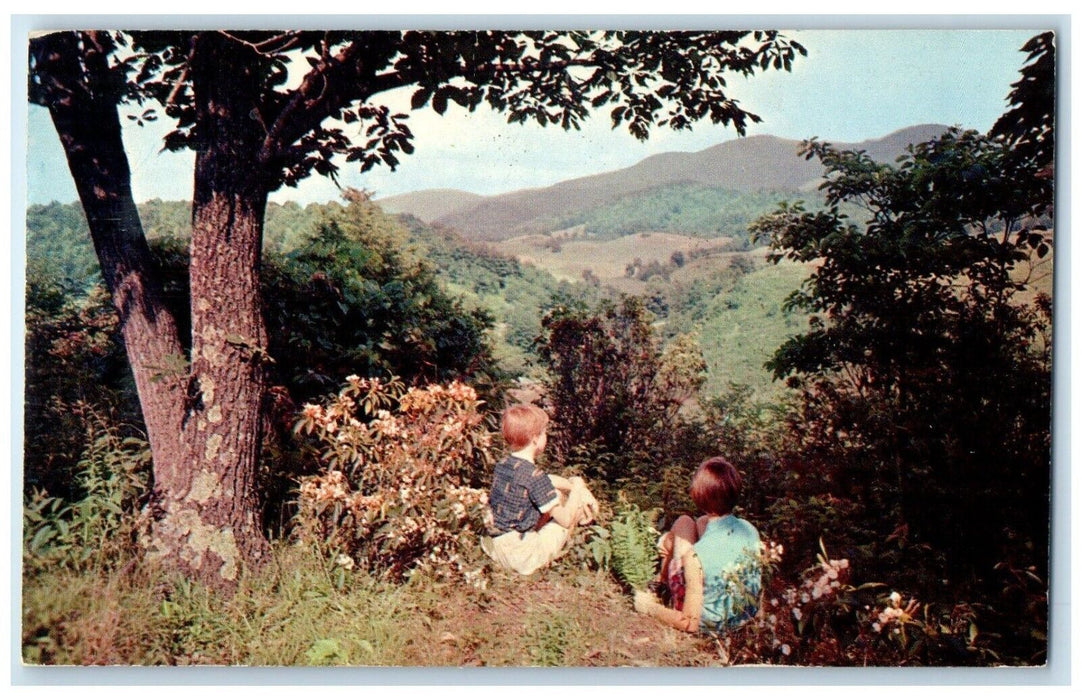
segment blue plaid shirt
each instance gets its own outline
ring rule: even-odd
[[[489,497],[489,504],[494,520],[494,529],[502,534],[511,531],[526,532],[535,528],[542,514],[547,512],[559,503],[558,495],[548,475],[527,460],[509,455],[495,465],[493,482]]]

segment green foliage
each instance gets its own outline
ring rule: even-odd
[[[450,293],[477,309],[482,309],[492,318],[493,351],[505,371],[510,374],[527,374],[535,360],[533,356],[533,341],[541,331],[540,319],[562,287],[552,275],[533,266],[523,264],[488,247],[466,241],[449,229],[427,225],[414,217],[402,216],[403,225],[408,228],[410,241],[418,246],[418,251],[434,268],[437,277]]]
[[[26,318],[24,421],[24,494],[36,488],[69,500],[80,497],[73,471],[85,444],[83,413],[86,406],[114,413],[117,424],[128,425],[138,424],[138,415],[133,398],[134,392],[127,364],[119,344],[116,314],[106,295],[97,286],[86,292],[65,286],[54,278],[39,276],[36,270],[28,270]]]
[[[861,503],[886,550],[901,545],[918,580],[910,581],[923,595],[945,577],[970,582],[984,578],[1002,559],[1045,560],[1048,532],[1050,369],[1042,310],[1013,299],[1027,282],[1016,274],[1047,250],[1047,235],[1021,226],[1036,201],[1033,173],[1018,168],[1003,146],[973,132],[950,131],[939,139],[912,147],[896,166],[872,163],[865,154],[841,151],[814,141],[805,146],[808,157],[818,157],[826,168],[827,212],[808,213],[799,205],[785,205],[756,225],[757,233],[770,236],[774,260],[820,261],[802,288],[790,297],[789,306],[813,313],[809,330],[782,345],[768,364],[776,375],[803,389],[802,407],[789,428],[802,438],[801,451],[833,474],[834,495]],[[863,225],[852,222],[835,208],[842,201],[860,201],[868,216]]]
[[[338,640],[325,638],[316,640],[313,644],[305,653],[305,660],[308,665],[324,666],[333,665],[344,665],[349,663],[349,659]]]
[[[529,653],[529,666],[556,667],[569,665],[570,660],[576,658],[581,651],[576,643],[582,636],[582,631],[573,615],[552,607],[542,610],[541,614],[527,621],[527,649]]]
[[[728,236],[733,238],[736,249],[745,249],[749,243],[748,226],[764,212],[773,207],[785,194],[773,192],[741,192],[691,183],[678,183],[634,193],[602,207],[590,209],[563,218],[549,226],[552,230],[567,229],[582,225],[590,235],[603,239],[610,239],[642,232],[670,232],[709,238]]]
[[[624,457],[614,465],[615,471],[602,475],[610,482],[626,475],[628,462],[637,452],[647,456],[661,451],[672,437],[679,409],[687,399],[695,394],[703,380],[701,352],[690,335],[674,345],[669,354],[662,353],[652,328],[650,315],[641,299],[627,296],[618,305],[603,301],[596,313],[580,305],[556,307],[543,318],[544,335],[539,338],[538,353],[548,368],[551,383],[549,393],[554,415],[553,451],[562,458],[577,446],[594,444],[597,450]]]
[[[124,437],[123,432],[84,404],[76,407],[84,424],[86,447],[74,470],[78,492],[83,495],[72,502],[35,489],[25,501],[23,513],[23,561],[26,571],[38,571],[46,568],[57,567],[79,570],[91,567],[107,567],[117,560],[120,553],[130,548],[139,525],[137,506],[145,494],[150,467],[149,445],[142,438]]]
[[[612,570],[618,580],[633,589],[644,590],[647,584],[656,577],[658,560],[657,545],[660,534],[654,526],[656,514],[652,511],[643,511],[636,505],[625,500],[619,503],[617,510],[610,524]]]
[[[26,218],[26,253],[28,298],[36,298],[35,288],[46,280],[75,294],[87,292],[100,278],[98,262],[91,244],[86,219],[80,206],[53,202],[47,205],[31,205],[27,207]]]
[[[495,372],[486,335],[492,318],[480,309],[469,310],[439,287],[434,267],[408,248],[405,230],[369,202],[359,199],[321,223],[306,244],[283,256],[267,255],[264,271],[265,315],[271,332],[270,353],[276,359],[281,378],[297,401],[309,400],[331,389],[340,377],[350,374],[372,375],[393,374],[409,381],[442,381],[463,377],[491,376]]]
[[[1028,56],[1018,81],[1012,84],[1012,89],[1008,97],[1009,109],[999,118],[990,131],[991,137],[1003,139],[1011,148],[1011,158],[1026,163],[1039,174],[1045,186],[1039,200],[1047,207],[1051,206],[1053,189],[1051,179],[1055,153],[1056,73],[1055,33],[1045,32],[1031,38],[1021,49]]]
[[[442,290],[433,267],[411,251],[404,229],[361,197],[346,205],[281,209],[309,231],[303,242],[292,233],[295,248],[284,254],[268,248],[263,261],[264,311],[270,336],[272,388],[265,402],[269,437],[260,480],[267,523],[279,523],[288,517],[288,492],[299,474],[311,471],[311,465],[298,456],[288,436],[296,403],[315,399],[335,387],[341,376],[384,372],[415,381],[472,377],[485,389],[499,377],[489,350],[488,332],[491,322],[486,312],[468,309]],[[96,266],[79,207],[54,205],[32,209],[28,217],[30,259],[43,262],[28,269],[24,487],[28,494],[35,488],[69,500],[80,497],[71,471],[85,442],[81,426],[71,407],[81,401],[115,413],[118,424],[139,426],[138,403],[119,333],[116,312],[100,283],[62,276],[82,263]],[[188,203],[152,201],[144,204],[144,215],[154,228],[152,245],[167,306],[173,311],[181,339],[191,339],[187,242],[174,236],[190,223]],[[155,369],[159,375],[186,370],[186,358],[179,356]],[[283,225],[274,213],[267,224]]]
[[[785,307],[785,299],[798,286],[806,271],[802,265],[783,264],[775,267],[757,269],[741,275],[731,287],[720,291],[712,298],[705,299],[700,310],[700,336],[711,340],[703,343],[703,353],[708,366],[708,379],[703,392],[709,396],[722,395],[730,384],[749,385],[760,398],[778,398],[784,389],[772,383],[769,373],[763,370],[763,365],[770,357],[771,349],[777,347],[802,327],[804,316],[799,310]]]

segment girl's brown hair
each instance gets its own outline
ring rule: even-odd
[[[515,404],[504,410],[502,417],[502,433],[511,450],[516,451],[525,447],[545,430],[549,421],[549,417],[543,409],[527,404]]]
[[[710,458],[701,463],[692,479],[690,490],[690,495],[697,507],[705,513],[723,515],[730,513],[736,504],[742,489],[742,479],[738,471],[722,456]]]

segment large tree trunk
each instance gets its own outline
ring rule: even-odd
[[[135,382],[154,459],[155,474],[177,470],[184,457],[180,430],[186,363],[175,320],[163,304],[158,271],[149,250],[130,188],[130,172],[122,140],[115,85],[108,77],[106,38],[92,32],[81,35],[65,32],[42,37],[34,46],[39,70],[47,74],[48,105],[84,209],[103,276],[119,316],[120,329]]]
[[[130,172],[121,137],[118,84],[109,74],[107,36],[67,32],[43,37],[34,47],[37,69],[43,77],[41,98],[49,107],[85,211],[104,277],[120,316],[121,327],[153,453],[155,515],[149,549],[174,569],[227,593],[234,588],[243,566],[258,566],[268,552],[254,486],[260,443],[260,408],[264,385],[266,333],[260,310],[259,268],[267,190],[251,155],[259,146],[234,139],[251,110],[234,79],[243,73],[224,50],[203,46],[193,81],[218,87],[220,92],[201,96],[208,136],[197,155],[191,250],[192,352],[189,371],[175,321],[161,302],[160,277],[152,259],[130,189]]]
[[[198,34],[191,55],[192,81],[203,131],[196,158],[190,267],[192,330],[191,369],[181,427],[186,453],[183,468],[165,475],[157,482],[164,514],[156,523],[156,543],[162,551],[201,579],[230,588],[243,565],[259,566],[269,549],[263,533],[255,481],[261,443],[260,414],[265,382],[267,334],[261,311],[260,264],[267,188],[258,159],[260,134],[251,128],[254,99],[249,65],[258,58],[251,51],[214,33]]]

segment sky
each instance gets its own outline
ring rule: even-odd
[[[852,142],[881,137],[901,128],[920,123],[941,123],[986,131],[1006,108],[1006,97],[1026,57],[1019,49],[1036,29],[864,29],[822,30],[786,31],[787,35],[803,44],[809,53],[795,62],[792,72],[770,71],[747,78],[729,76],[730,93],[764,121],[748,128],[748,134],[768,134],[797,140],[815,136],[828,141]],[[367,189],[379,197],[432,188],[454,188],[487,195],[554,184],[559,181],[631,166],[649,155],[671,151],[698,151],[738,136],[733,129],[701,122],[688,133],[656,128],[647,142],[639,142],[624,130],[611,130],[606,112],[593,115],[580,131],[507,124],[505,117],[482,108],[471,114],[453,104],[442,117],[429,110],[411,114],[409,122],[415,136],[416,153],[405,157],[395,172],[383,166],[361,175],[353,165],[343,163],[340,178],[343,185]],[[161,138],[169,126],[161,120],[151,128],[128,125],[125,132],[136,201],[191,199],[193,154],[160,152]],[[29,203],[72,202],[77,197],[56,135],[45,109],[30,105],[27,120],[27,192]],[[338,198],[337,188],[326,178],[313,175],[296,188],[284,188],[272,195],[272,201],[324,202]],[[405,112],[409,93],[396,96]]]

